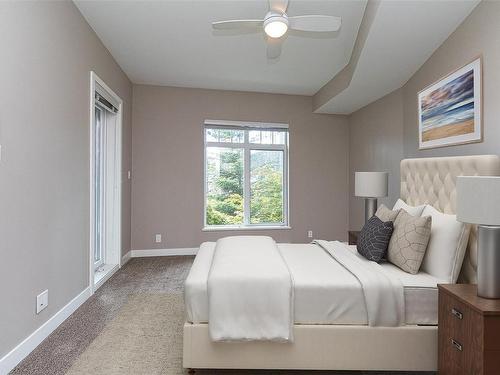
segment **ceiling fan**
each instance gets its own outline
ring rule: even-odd
[[[212,27],[218,30],[251,29],[258,30],[262,28],[267,36],[267,54],[268,58],[273,59],[277,58],[281,53],[281,46],[288,29],[309,32],[330,32],[339,31],[341,24],[341,17],[324,15],[314,15],[288,16],[286,12],[288,5],[288,0],[269,0],[269,12],[265,15],[264,19],[252,19],[230,20],[213,22]]]

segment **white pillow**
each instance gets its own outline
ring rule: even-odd
[[[402,209],[403,209],[408,213],[413,216],[417,216],[420,217],[426,205],[414,206],[410,206],[406,204],[403,200],[399,199],[398,199],[394,206],[392,210],[395,211]]]
[[[459,275],[465,254],[470,232],[470,225],[457,221],[455,215],[444,214],[427,204],[422,213],[422,216],[432,216],[432,221],[431,234],[426,253],[422,263],[421,270],[449,283],[455,283]]]

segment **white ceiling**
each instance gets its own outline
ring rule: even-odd
[[[460,24],[479,2],[479,0],[469,1],[416,1],[407,0],[403,1],[382,1],[379,7],[372,25],[349,87],[321,107],[317,112],[349,114],[380,98],[404,85],[407,81]]]
[[[211,21],[244,18],[262,18],[268,10],[268,0],[235,0],[99,1],[75,0],[75,4],[133,83],[141,84],[309,95],[313,95],[336,75],[349,61],[366,5],[366,0],[290,0],[288,15],[311,14],[339,15],[344,19],[340,33],[317,37],[296,32],[290,32],[285,42],[280,60],[268,62],[263,32],[250,33],[214,32],[211,27]],[[351,113],[402,86],[471,12],[480,0],[381,0],[380,4],[348,88],[332,98],[316,111],[323,113]]]
[[[268,10],[268,0],[239,1],[186,0],[176,1],[96,1],[76,0],[75,4],[133,83],[141,84],[294,94],[313,95],[348,63],[366,4],[366,0],[290,0],[288,15],[315,14],[337,15],[343,18],[342,28],[337,34],[318,37],[292,32],[287,37],[279,61],[269,62],[266,57],[266,46],[263,32],[215,35],[211,26],[211,21],[244,18],[263,18]]]

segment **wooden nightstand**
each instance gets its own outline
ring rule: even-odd
[[[357,245],[358,236],[360,232],[361,231],[348,231],[348,244],[351,245]]]
[[[477,296],[477,286],[468,284],[440,284],[439,289],[439,322],[438,331],[439,339],[438,343],[439,351],[438,359],[439,375],[477,375],[481,374],[494,375],[500,374],[500,300],[485,299]]]

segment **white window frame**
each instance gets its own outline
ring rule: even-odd
[[[220,120],[205,120],[203,128],[204,150],[204,192],[203,231],[236,230],[250,230],[291,229],[289,218],[289,180],[288,176],[289,164],[289,143],[288,124],[232,121]],[[234,148],[243,149],[244,167],[244,200],[244,223],[240,225],[208,225],[206,221],[207,217],[207,195],[208,191],[207,168],[207,147]],[[251,150],[279,151],[283,151],[283,223],[260,223],[254,224],[250,223],[250,154]],[[205,128],[214,128],[244,130],[244,139],[243,143],[222,142],[207,142]],[[280,145],[250,143],[249,138],[249,130],[273,131],[280,130],[286,131],[285,136],[285,143]]]

